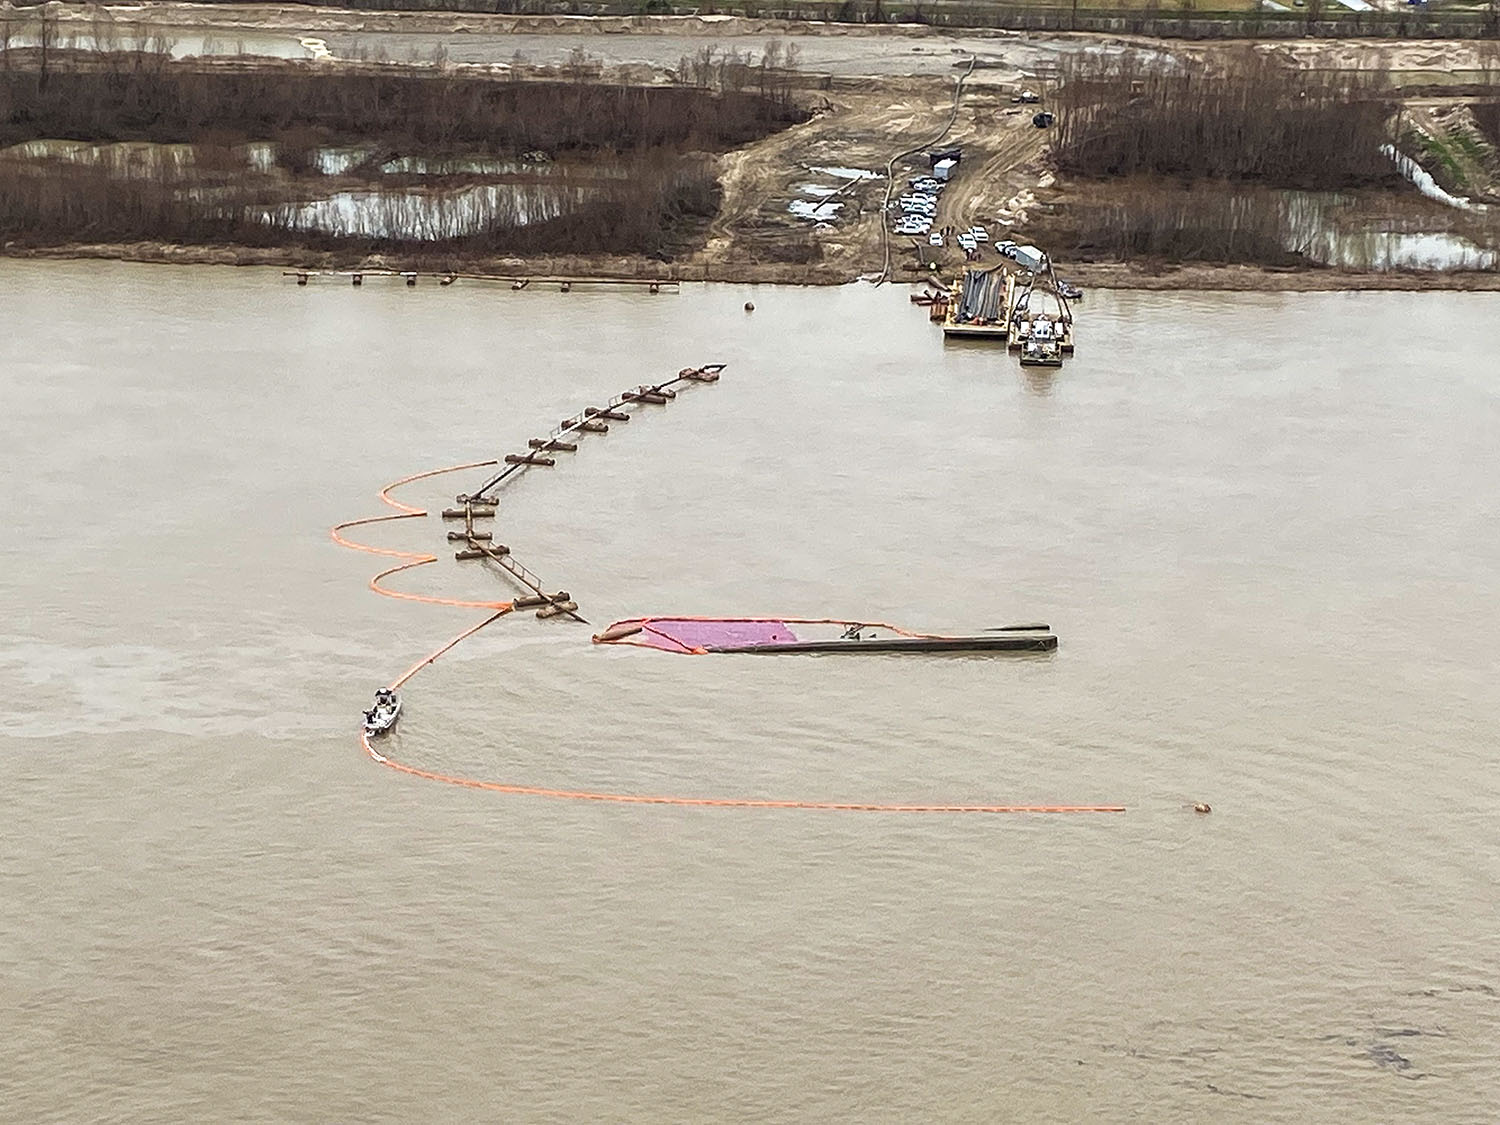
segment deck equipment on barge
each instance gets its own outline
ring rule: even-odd
[[[1008,312],[1012,299],[1014,280],[1008,272],[999,266],[988,269],[968,269],[951,288],[943,330],[945,336],[990,338],[1004,340],[1008,331]]]

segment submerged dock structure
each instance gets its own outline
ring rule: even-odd
[[[366,278],[400,279],[408,287],[414,287],[424,278],[445,287],[460,281],[469,281],[508,284],[512,290],[524,290],[533,285],[555,285],[563,292],[569,292],[575,286],[591,286],[645,288],[650,294],[679,292],[679,281],[666,278],[582,277],[509,275],[456,271],[435,271],[399,270],[381,268],[363,269],[327,269],[301,268],[283,270],[281,276],[295,278],[298,286],[306,286],[312,279],[341,279],[356,287],[362,286]]]

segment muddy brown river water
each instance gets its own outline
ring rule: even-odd
[[[946,346],[902,289],[685,287],[682,294],[287,284],[273,271],[0,261],[0,393],[6,517],[0,529],[0,751],[4,847],[0,870],[0,1109],[7,1120],[1485,1121],[1500,1098],[1500,747],[1500,535],[1493,490],[1500,473],[1500,297],[1491,294],[1088,294],[1076,360],[1037,376],[988,346]],[[1062,639],[1053,656],[1012,658],[699,658],[590,646],[587,627],[514,616],[479,634],[412,682],[392,753],[424,768],[535,785],[835,800],[1124,803],[1124,815],[958,817],[602,806],[453,789],[384,770],[360,754],[355,723],[372,690],[479,615],[376,598],[364,586],[380,561],[334,547],[328,525],[379,510],[375,490],[414,470],[509,452],[582,405],[707,359],[728,362],[724,380],[649,412],[505,494],[499,537],[597,624],[642,613],[874,616],[941,630],[1045,619]],[[405,580],[424,592],[504,597],[498,578],[447,561]],[[382,546],[440,552],[443,527],[427,519],[371,530]],[[405,498],[439,505],[475,474],[413,487]]]

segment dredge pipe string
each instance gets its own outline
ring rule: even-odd
[[[963,89],[977,62],[977,55],[971,55],[967,68],[957,79],[949,118],[942,130],[931,139],[892,156],[887,164],[887,184],[881,218],[883,253],[883,269],[876,282],[877,286],[890,280],[891,266],[891,253],[888,215],[894,183],[893,175],[895,163],[923,149],[938,144],[947,136],[956,121]]]
[[[639,403],[643,394],[657,394],[674,389],[680,385],[696,381],[686,371],[722,370],[723,364],[708,364],[701,368],[687,369],[670,379],[654,385],[643,386],[634,391],[615,396],[605,409],[614,409],[621,406]],[[587,432],[588,424],[596,420],[586,409],[550,432],[549,441]],[[481,500],[496,487],[512,476],[524,471],[531,466],[525,463],[514,463],[508,465],[488,480],[470,496],[475,500]]]

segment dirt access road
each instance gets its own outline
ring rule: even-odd
[[[476,15],[433,12],[367,12],[299,6],[160,3],[113,6],[47,5],[60,21],[65,36],[84,46],[95,24],[105,23],[122,35],[161,34],[171,41],[176,56],[253,54],[323,60],[445,61],[473,65],[508,64],[518,56],[535,65],[562,65],[578,50],[609,67],[648,67],[661,72],[706,46],[759,53],[768,39],[784,39],[797,47],[797,65],[807,73],[840,77],[942,77],[976,54],[983,69],[1047,70],[1068,52],[1105,49],[1104,41],[1078,37],[1029,38],[1020,33],[996,31],[945,33],[920,25],[843,25],[706,16],[577,17]],[[0,11],[19,23],[34,21],[36,8],[9,12],[1,2]]]

